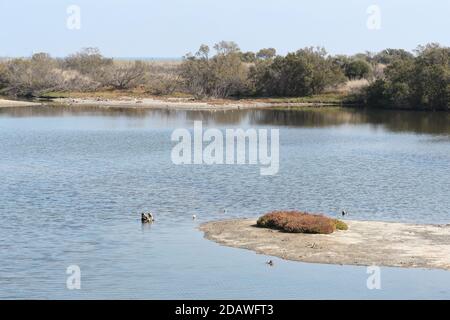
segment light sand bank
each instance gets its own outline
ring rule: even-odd
[[[284,259],[315,263],[355,265],[376,265],[381,266],[404,267],[433,268],[450,270],[450,225],[422,225],[369,221],[344,221],[350,226],[348,231],[337,231],[331,235],[308,234],[292,234],[256,227],[256,220],[251,219],[235,220],[211,222],[200,225],[200,229],[204,232],[206,238],[227,246],[252,250],[258,253],[280,257]]]
[[[36,106],[40,106],[42,104],[40,103],[31,102],[25,101],[20,101],[10,100],[0,99],[0,108],[20,107]]]
[[[247,100],[234,100],[216,102],[212,101],[200,101],[172,98],[164,99],[144,98],[140,99],[134,98],[109,99],[91,98],[59,98],[53,100],[54,102],[73,106],[79,105],[84,106],[88,105],[109,108],[113,108],[118,107],[122,108],[126,107],[131,108],[144,108],[167,109],[198,110],[227,110],[252,109],[282,107],[324,106],[328,106],[333,104],[317,103],[267,102]]]

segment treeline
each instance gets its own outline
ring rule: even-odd
[[[364,61],[349,59],[341,66],[336,62],[334,57],[328,56],[323,48],[307,48],[282,56],[277,55],[275,49],[271,48],[263,49],[256,53],[250,52],[242,52],[234,42],[220,42],[214,46],[215,54],[211,56],[209,47],[203,44],[197,53],[187,55],[181,67],[181,75],[185,85],[189,92],[198,97],[210,96],[215,97],[269,96],[271,97],[308,96],[323,92],[327,88],[332,88],[347,81],[348,77],[359,78],[369,76],[370,64]],[[364,70],[353,70],[353,61],[358,61],[364,65]]]
[[[277,55],[276,49],[268,48],[255,52],[242,52],[236,43],[223,41],[211,48],[203,44],[196,53],[186,55],[181,62],[158,63],[143,61],[123,61],[106,58],[96,49],[88,48],[64,58],[53,58],[45,53],[38,53],[29,58],[10,59],[0,62],[0,93],[11,95],[34,97],[54,91],[68,91],[131,90],[138,89],[151,95],[171,95],[177,93],[184,93],[199,98],[282,97],[302,97],[337,91],[346,93],[345,100],[378,107],[448,109],[450,97],[450,48],[434,44],[420,46],[413,52],[397,49],[387,49],[377,53],[363,53],[350,56],[342,55],[330,55],[322,48],[306,48],[284,55]]]
[[[448,110],[450,106],[450,47],[442,47],[436,44],[430,44],[425,46],[419,46],[415,52],[415,55],[402,51],[395,52],[394,56],[388,60],[382,76],[376,79],[362,92],[362,96],[366,104],[372,106],[384,107],[413,108],[423,108],[435,110],[445,109]]]
[[[123,90],[137,88],[141,88],[149,94],[171,94],[178,88],[178,66],[170,63],[149,63],[142,61],[123,61],[105,57],[95,48],[86,48],[65,58],[52,58],[48,53],[38,53],[29,58],[6,59],[0,63],[0,94],[27,97],[34,97],[41,96],[53,91],[71,91],[92,92],[111,89]]]

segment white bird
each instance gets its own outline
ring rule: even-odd
[[[272,266],[274,265],[273,261],[271,260],[270,260],[266,262],[267,265]]]
[[[193,221],[194,220],[197,218],[195,214],[192,216]]]

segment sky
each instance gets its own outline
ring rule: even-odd
[[[0,56],[28,56],[37,52],[47,52],[54,56],[64,56],[85,47],[98,47],[104,55],[112,57],[180,57],[189,52],[195,52],[202,43],[212,45],[222,40],[231,40],[237,42],[243,51],[255,51],[265,47],[275,47],[281,55],[308,46],[323,46],[332,54],[351,54],[367,51],[375,52],[387,48],[401,48],[412,50],[420,44],[436,42],[450,46],[450,0],[427,1],[423,0],[260,0],[41,0],[0,0]]]

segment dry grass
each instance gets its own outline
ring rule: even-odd
[[[347,230],[348,228],[346,224],[341,221],[317,214],[310,214],[305,212],[295,211],[274,211],[259,218],[257,222],[258,227],[269,228],[275,229],[290,233],[328,234],[330,234],[337,230]]]
[[[358,80],[350,80],[345,83],[339,87],[337,89],[338,92],[346,94],[352,94],[360,92],[363,88],[368,86],[370,82],[366,79],[360,79]]]

